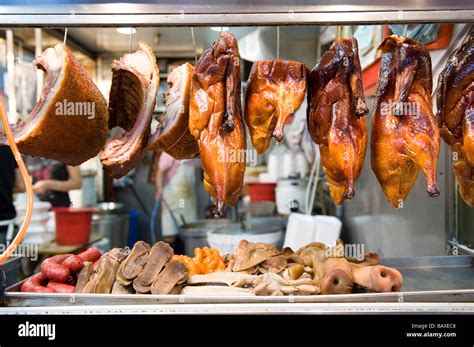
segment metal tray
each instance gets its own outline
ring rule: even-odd
[[[439,257],[400,258],[384,259],[381,264],[397,268],[402,272],[404,283],[401,292],[391,293],[365,293],[336,295],[290,296],[275,297],[271,296],[241,297],[219,296],[159,295],[141,294],[124,295],[106,294],[60,294],[20,293],[21,282],[6,289],[3,305],[10,308],[17,307],[91,306],[124,305],[150,305],[191,304],[196,305],[203,304],[250,304],[265,303],[269,304],[300,303],[470,303],[474,303],[474,256],[441,256]]]

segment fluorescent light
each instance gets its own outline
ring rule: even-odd
[[[118,33],[126,35],[134,34],[138,31],[134,28],[130,27],[120,27],[116,29]]]
[[[211,27],[211,30],[218,32],[223,31],[228,31],[229,29],[229,27]]]

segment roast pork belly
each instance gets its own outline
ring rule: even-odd
[[[301,105],[306,95],[307,77],[307,70],[304,64],[292,61],[274,60],[262,60],[254,63],[251,70],[246,91],[245,120],[250,132],[252,143],[259,154],[264,153],[269,147],[272,136],[279,142],[283,139],[283,128],[287,120]]]
[[[12,126],[15,140],[20,151],[25,154],[56,160],[72,166],[78,165],[97,155],[102,148],[107,138],[108,130],[108,121],[107,102],[96,86],[88,76],[68,47],[59,43],[55,47],[46,49],[41,56],[34,60],[36,67],[45,71],[45,82],[38,101],[30,115],[24,121]],[[7,140],[5,134],[0,132],[0,145],[7,145]]]
[[[192,82],[189,121],[189,126],[191,133],[198,141],[202,165],[204,172],[204,187],[218,207],[214,215],[221,216],[225,213],[225,205],[235,205],[241,193],[245,169],[245,152],[246,148],[245,131],[241,115],[240,82],[240,57],[236,40],[233,35],[226,33],[221,33],[212,47],[204,52],[196,67]]]
[[[441,125],[441,136],[456,154],[453,166],[459,186],[460,195],[469,206],[474,207],[474,31],[467,41],[457,50],[452,53],[438,81],[437,100],[438,118]]]
[[[379,48],[382,54],[374,111],[372,119],[371,154],[371,166],[387,198],[394,207],[402,207],[404,202],[415,183],[420,169],[425,176],[427,193],[431,198],[440,195],[436,180],[437,164],[440,142],[440,129],[432,110],[432,75],[430,54],[422,44],[410,38],[393,35],[384,40]]]
[[[107,172],[114,178],[119,178],[125,175],[138,164],[142,157],[150,136],[152,115],[155,107],[159,86],[159,72],[156,62],[156,58],[152,50],[146,43],[139,41],[139,47],[136,52],[124,55],[120,60],[114,60],[112,64],[113,77],[109,100],[109,128],[120,127],[125,131],[121,136],[108,141],[100,157],[102,164]]]
[[[359,176],[363,166],[367,144],[367,129],[365,116],[368,111],[364,98],[361,79],[361,70],[358,53],[358,47],[356,39],[336,39],[328,51],[324,53],[319,62],[311,72],[309,85],[307,119],[308,129],[314,142],[319,144],[323,168],[327,176],[327,184],[332,198],[336,205],[341,205],[345,199],[351,200],[355,194],[354,183]]]
[[[192,78],[194,74],[194,68],[190,63],[185,63],[177,68],[173,69],[168,76],[167,82],[169,86],[169,92],[164,94],[166,107],[166,111],[164,115],[158,118],[159,124],[156,133],[149,138],[147,150],[164,151],[176,159],[188,159],[193,158],[199,155],[199,150],[197,141],[191,134],[189,130],[189,104]]]

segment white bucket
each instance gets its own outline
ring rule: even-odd
[[[289,217],[284,243],[284,247],[291,247],[294,251],[312,242],[320,242],[330,246],[335,245],[338,238],[339,238],[342,226],[342,222],[337,218],[333,216],[325,216],[319,215],[315,216],[297,213],[292,213]]]

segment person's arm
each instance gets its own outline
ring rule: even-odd
[[[21,172],[19,168],[16,168],[14,172],[14,180],[13,193],[20,193],[25,192],[26,188]]]
[[[161,199],[163,192],[163,181],[164,171],[162,170],[158,167],[158,169],[156,175],[155,184],[156,188],[155,199],[157,201]]]
[[[72,190],[79,189],[82,187],[82,178],[79,166],[75,167],[67,166],[68,176],[69,176],[68,180],[63,181],[57,180],[45,180],[39,181],[33,185],[33,189],[35,193],[42,194],[48,191],[68,192]]]

